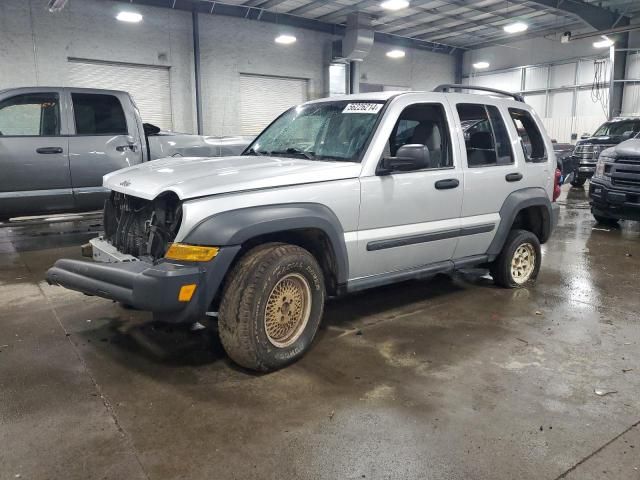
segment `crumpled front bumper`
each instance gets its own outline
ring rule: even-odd
[[[241,247],[222,247],[217,256],[210,262],[197,263],[162,261],[155,264],[141,261],[130,262],[104,263],[67,259],[60,259],[47,271],[46,278],[49,284],[61,286],[90,295],[98,296],[123,303],[139,309],[153,312],[155,320],[174,322],[193,322],[205,314],[217,292],[235,255]],[[181,286],[196,284],[196,291],[189,302],[181,302],[178,298]]]

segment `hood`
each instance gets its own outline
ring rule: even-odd
[[[606,150],[602,152],[602,155],[605,155],[605,151],[607,156],[626,157],[636,157],[640,158],[640,139],[631,139],[621,143],[614,147]]]
[[[180,199],[185,199],[226,193],[344,179],[358,177],[361,170],[360,163],[316,161],[311,160],[260,156],[211,157],[176,158],[166,158],[130,167],[105,175],[103,181],[104,186],[115,191],[150,200],[163,192],[174,191]]]
[[[617,144],[625,140],[627,138],[623,136],[598,136],[596,137],[592,137],[578,141],[576,145],[590,144],[595,145],[606,145]]]

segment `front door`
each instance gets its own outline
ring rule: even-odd
[[[102,178],[105,174],[140,163],[142,161],[143,147],[138,133],[134,115],[123,108],[122,102],[128,100],[109,93],[89,93],[85,91],[70,89],[70,99],[73,111],[75,134],[70,137],[69,144],[71,176],[76,206],[79,210],[101,209],[109,191],[102,187]]]
[[[401,146],[411,144],[427,145],[429,152],[428,166],[422,170],[361,177],[361,208],[358,232],[358,261],[349,276],[354,279],[416,268],[452,259],[459,232],[459,217],[462,203],[463,185],[462,170],[454,161],[454,145],[450,134],[451,130],[444,105],[436,102],[410,104],[402,110],[393,129],[383,156],[395,156]]]
[[[68,153],[68,137],[61,136],[62,108],[59,93],[54,91],[45,91],[16,94],[0,100],[0,217],[7,217],[63,211],[73,208],[73,200],[70,177]]]

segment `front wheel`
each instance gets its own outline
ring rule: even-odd
[[[323,273],[315,258],[307,250],[295,245],[272,243],[257,247],[246,253],[233,269],[223,291],[219,312],[219,331],[222,344],[229,357],[242,367],[263,372],[276,370],[299,359],[309,348],[315,336],[322,316],[325,298],[325,291]]]
[[[500,286],[507,288],[519,288],[528,286],[534,284],[538,275],[541,264],[541,252],[540,243],[536,235],[529,231],[525,230],[514,230],[509,233],[502,250],[500,254],[491,266],[490,270],[495,283]]]

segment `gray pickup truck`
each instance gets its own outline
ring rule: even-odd
[[[104,174],[150,160],[173,156],[202,156],[212,157],[240,154],[252,139],[244,137],[210,137],[164,132],[151,124],[143,124],[137,107],[129,94],[122,91],[51,87],[27,87],[0,91],[0,216],[0,220],[18,216],[101,209],[110,192],[101,185]]]
[[[47,272],[47,282],[151,311],[157,321],[194,323],[205,315],[217,317],[221,342],[232,360],[247,368],[268,372],[293,362],[309,349],[322,316],[325,298],[387,284],[475,266],[488,267],[496,283],[509,289],[533,285],[541,266],[541,244],[547,241],[558,219],[559,172],[552,144],[537,116],[519,95],[493,90],[494,96],[454,93],[449,90],[482,88],[444,85],[432,92],[379,92],[311,101],[287,111],[258,136],[241,156],[218,158],[168,158],[106,174],[103,184],[113,192],[105,207],[105,235],[91,240],[93,262],[62,258]],[[525,130],[530,143],[526,149],[518,130]],[[476,124],[474,131],[465,136],[462,125]]]

